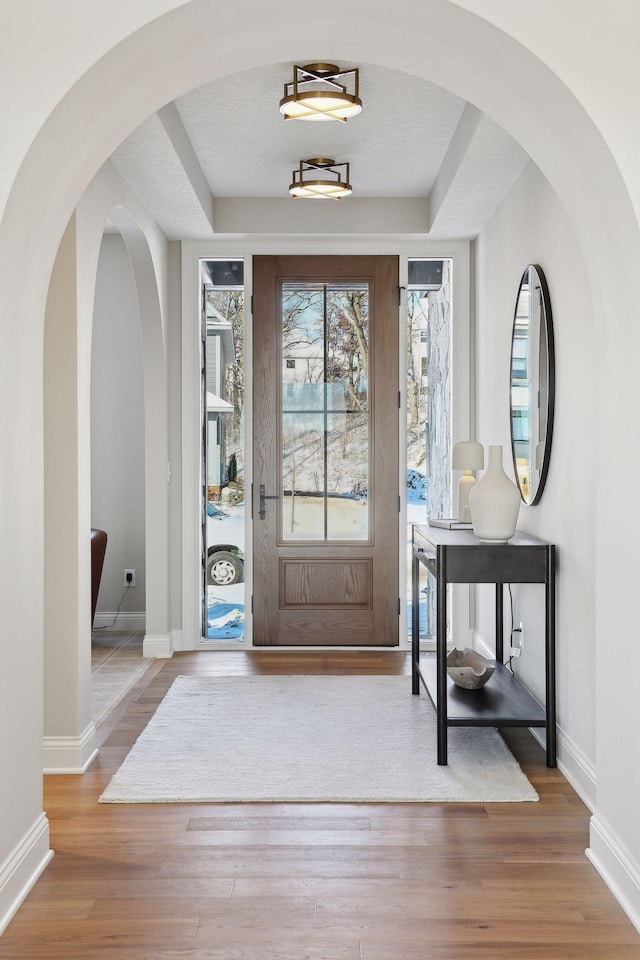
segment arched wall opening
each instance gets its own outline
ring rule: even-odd
[[[129,631],[144,630],[145,602],[145,443],[143,353],[138,294],[131,261],[121,234],[113,226],[102,238],[97,271],[93,321],[91,365],[91,525],[107,533],[108,539],[91,644],[113,643],[112,631],[116,631],[121,642]],[[124,569],[135,570],[135,586],[124,587]]]
[[[145,636],[143,652],[145,656],[167,656],[171,654],[169,595],[169,490],[168,379],[166,347],[161,298],[166,296],[166,276],[168,249],[163,250],[163,271],[156,270],[148,238],[143,229],[125,207],[119,205],[111,211],[111,220],[121,233],[131,262],[137,292],[141,326],[144,387],[144,418],[145,428],[144,451],[145,474],[144,491],[145,513],[145,558],[146,604]]]
[[[161,656],[169,645],[168,600],[168,477],[167,379],[160,288],[166,244],[148,223],[149,237],[134,215],[122,205],[123,192],[134,210],[137,205],[109,164],[97,176],[79,202],[64,235],[56,259],[48,296],[44,338],[45,562],[44,677],[44,772],[77,773],[85,771],[96,755],[95,728],[91,709],[90,534],[92,523],[91,484],[91,445],[100,445],[100,438],[91,436],[91,388],[92,332],[96,306],[96,286],[104,244],[104,226],[108,219],[119,231],[126,270],[128,265],[131,298],[140,340],[138,383],[128,384],[140,401],[140,428],[133,440],[139,448],[123,454],[128,463],[136,458],[142,468],[138,475],[139,491],[121,492],[129,508],[141,507],[139,516],[129,518],[128,527],[139,530],[138,555],[152,558],[140,571],[147,603],[137,613],[146,617],[146,634]],[[111,482],[109,493],[101,498],[113,520],[111,551],[119,556],[118,535],[122,533],[122,512],[118,518],[117,484]],[[125,374],[125,358],[121,356],[120,369],[113,371],[111,390],[118,396]],[[149,245],[161,239],[157,266]],[[119,429],[112,416],[106,428]],[[117,443],[104,442],[113,455]],[[111,415],[118,405],[112,401]]]
[[[33,705],[33,678],[42,677],[42,573],[33,574],[32,557],[41,553],[43,524],[42,393],[31,372],[42,363],[42,333],[49,274],[65,227],[85,187],[119,142],[148,115],[179,94],[206,81],[244,69],[275,61],[313,60],[323,47],[339,60],[364,60],[413,72],[451,90],[489,114],[521,144],[544,173],[565,206],[586,260],[594,307],[604,334],[597,344],[600,378],[608,387],[602,394],[597,422],[588,426],[597,442],[597,459],[608,464],[607,476],[597,479],[594,509],[597,565],[596,634],[599,639],[597,711],[599,720],[598,801],[603,819],[609,814],[623,839],[638,820],[630,804],[621,800],[619,788],[625,769],[617,752],[606,749],[617,726],[634,729],[632,713],[626,714],[614,692],[619,683],[607,643],[612,634],[619,639],[618,663],[633,635],[634,619],[628,600],[635,592],[634,563],[637,522],[628,518],[627,477],[639,469],[640,452],[629,448],[627,431],[618,414],[638,407],[638,385],[624,374],[620,354],[633,357],[640,348],[638,326],[627,323],[637,310],[634,277],[640,257],[640,236],[633,206],[616,160],[583,106],[550,68],[506,33],[445,0],[385,10],[377,6],[363,26],[362,13],[331,2],[343,26],[338,38],[331,26],[318,25],[311,38],[306,24],[291,16],[286,33],[270,7],[251,1],[242,22],[202,0],[193,0],[128,35],[87,70],[48,117],[23,162],[12,188],[0,230],[0,258],[5,268],[2,290],[7,349],[0,360],[1,390],[17,413],[3,424],[0,441],[14,469],[3,481],[3,503],[18,506],[4,511],[3,522],[10,563],[3,564],[6,627],[24,640],[9,652],[6,668],[16,682],[7,710],[24,701],[23,741],[3,748],[3,767],[19,772],[20,792],[29,798],[19,811],[8,804],[0,809],[11,843],[24,836],[42,813],[37,774],[42,715]],[[100,109],[100,121],[86,137],[86,114]],[[428,59],[423,55],[426,36],[430,43]],[[283,19],[294,5],[282,4]],[[56,170],[55,189],[51,189],[51,171]]]

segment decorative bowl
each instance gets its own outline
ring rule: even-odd
[[[454,648],[447,657],[447,672],[449,676],[457,686],[467,689],[477,689],[483,687],[495,671],[495,664],[472,649],[468,648],[461,650]]]

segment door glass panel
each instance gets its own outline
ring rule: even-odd
[[[368,342],[368,291],[366,287],[347,289],[327,288],[327,352],[326,381],[330,389],[328,393],[328,409],[367,410]]]
[[[224,642],[243,641],[245,612],[244,579],[245,506],[244,485],[244,261],[201,260],[203,318],[202,365],[203,373],[203,392],[204,570],[203,639]]]
[[[324,502],[326,490],[324,484],[324,417],[322,413],[298,413],[284,413],[282,420],[282,477],[283,505],[282,510],[283,540],[325,540]]]
[[[368,324],[369,292],[366,284],[324,284],[284,283],[282,289],[281,334],[281,479],[282,487],[281,536],[283,540],[345,541],[369,539],[368,480],[369,476],[370,426],[368,407]]]
[[[367,540],[368,520],[368,508],[366,482],[368,471],[368,417],[366,412],[351,413],[331,413],[327,419],[327,479],[328,483],[327,512],[327,535],[329,540]]]

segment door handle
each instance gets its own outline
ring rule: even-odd
[[[266,495],[265,490],[265,484],[259,484],[259,518],[263,520],[266,518],[266,500],[279,500],[279,495]]]

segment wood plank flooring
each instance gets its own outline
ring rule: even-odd
[[[398,653],[253,651],[183,654],[154,666],[99,730],[100,756],[86,775],[45,777],[45,802],[56,856],[0,940],[0,960],[111,960],[472,960],[640,960],[640,938],[584,854],[588,841],[588,811],[558,771],[545,768],[543,752],[527,731],[508,731],[507,740],[541,797],[539,804],[193,804],[99,805],[96,800],[177,675],[219,675],[265,673],[408,674],[410,658]]]

